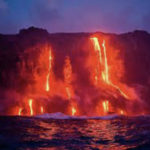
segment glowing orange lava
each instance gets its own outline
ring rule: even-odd
[[[31,99],[29,99],[29,101],[30,113],[31,117],[33,115],[33,111],[32,104],[33,100]]]
[[[107,101],[103,101],[102,105],[103,103],[103,107],[104,111],[105,114],[109,112],[109,102]]]
[[[66,87],[66,91],[68,96],[68,99],[71,99],[71,95],[70,88],[68,87]]]
[[[66,86],[66,90],[68,97],[68,99],[71,99],[72,96],[71,93],[70,85],[72,80],[72,67],[70,62],[70,58],[68,57],[67,56],[65,60],[64,73],[64,77]]]
[[[98,51],[99,55],[100,62],[102,63],[102,57],[101,50],[98,39],[97,37],[94,37],[90,39],[93,40],[95,48],[95,51]]]
[[[41,112],[43,115],[44,110],[42,105],[41,108]]]
[[[124,115],[122,114],[124,114],[123,110],[120,110],[120,114]]]
[[[121,95],[127,99],[130,98],[116,85],[115,85],[109,81],[109,73],[108,64],[107,59],[108,61],[107,56],[105,42],[105,40],[103,40],[102,47],[103,47],[103,51],[101,51],[98,39],[97,37],[92,37],[94,38],[91,38],[94,42],[95,51],[98,51],[99,53],[99,57],[101,64],[100,62],[101,66],[102,70],[101,68],[101,74],[103,81],[117,89],[120,93]],[[98,75],[96,75],[95,77],[96,81],[98,79]],[[100,69],[99,68],[99,67],[97,68],[98,72],[97,70],[98,73]],[[99,66],[99,63],[98,64],[97,66]],[[104,56],[104,58],[101,57]]]
[[[105,45],[105,41],[104,39],[102,46],[103,46],[104,54],[104,62],[105,66],[104,64],[105,68],[105,82],[109,84],[108,73],[108,69],[107,60],[106,49]]]
[[[99,43],[98,38],[94,37],[90,39],[93,41],[96,53],[98,60],[96,69],[95,80],[95,85],[97,85],[97,84],[100,79],[99,80],[100,75],[99,77],[100,69],[101,65],[102,67],[102,56],[101,49]],[[102,75],[103,77],[103,74]]]
[[[20,108],[18,114],[20,116],[21,116],[22,108]]]
[[[49,78],[50,74],[49,72],[47,76],[46,87],[46,91],[49,91],[50,89],[49,82]]]
[[[127,99],[129,99],[129,97],[122,91],[121,90],[119,87],[109,82],[109,84],[115,88],[119,91],[121,95]]]
[[[72,109],[72,116],[75,116],[76,110],[73,106]]]
[[[72,95],[71,83],[72,81],[72,67],[70,62],[70,58],[68,57],[67,56],[65,60],[64,73],[64,77],[66,86],[66,90],[67,96],[70,101],[71,105],[72,105],[72,99],[71,101]],[[76,114],[76,109],[72,106],[72,115],[74,116],[75,112]]]
[[[49,80],[51,70],[52,64],[52,54],[50,49],[49,54],[49,73],[47,74],[46,87],[46,91],[50,91],[50,87]]]

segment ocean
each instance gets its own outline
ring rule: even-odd
[[[53,115],[44,114],[40,116],[29,117],[19,116],[0,116],[0,150],[127,150],[150,150],[150,116],[136,116],[132,117],[126,116],[119,116],[115,115],[103,117],[75,117],[73,118],[69,117],[65,117],[57,114]]]

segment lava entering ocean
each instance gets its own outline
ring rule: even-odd
[[[80,55],[74,57],[68,53],[67,55],[59,56],[53,47],[47,45],[44,47],[42,47],[42,52],[33,60],[29,63],[32,67],[27,69],[22,61],[21,76],[30,79],[28,84],[24,86],[24,92],[22,92],[22,100],[17,103],[15,108],[11,110],[10,114],[22,116],[31,116],[39,114],[57,112],[59,111],[73,116],[88,115],[86,116],[99,115],[105,115],[115,113],[123,115],[127,115],[134,114],[131,110],[128,110],[128,106],[132,103],[134,103],[136,92],[120,81],[123,74],[124,67],[121,60],[113,50],[107,43],[103,38],[93,37],[88,38],[88,46],[87,50],[81,53],[81,57]],[[26,57],[31,57],[27,52]],[[36,65],[37,69],[34,69]]]

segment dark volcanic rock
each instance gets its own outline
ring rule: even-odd
[[[87,87],[89,83],[89,78],[85,77],[85,71],[88,75],[88,70],[83,71],[83,67],[77,67],[85,64],[83,57],[87,55],[86,50],[91,48],[91,44],[88,42],[90,37],[93,35],[97,35],[100,37],[105,37],[108,41],[109,45],[115,49],[119,49],[122,58],[124,63],[125,69],[125,74],[121,81],[125,83],[130,86],[138,85],[142,86],[147,87],[143,92],[144,94],[143,98],[150,98],[148,90],[150,90],[150,34],[145,31],[136,31],[123,34],[107,34],[99,32],[95,33],[62,33],[50,34],[45,30],[33,27],[28,28],[30,29],[24,29],[20,30],[19,34],[13,35],[4,35],[0,34],[0,89],[15,89],[21,93],[21,89],[23,89],[27,87],[35,82],[33,75],[35,72],[40,75],[41,72],[43,71],[41,66],[39,64],[38,59],[44,50],[43,45],[51,46],[53,50],[54,57],[58,59],[54,59],[54,66],[53,70],[57,79],[63,79],[63,70],[64,60],[66,56],[69,56],[73,63],[72,64],[75,73],[80,73],[80,77],[78,77],[79,85],[80,81],[84,82],[84,86]],[[24,77],[20,75],[24,73]]]

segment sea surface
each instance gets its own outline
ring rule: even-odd
[[[150,150],[150,116],[138,116],[134,117],[118,116],[109,117],[101,118],[103,117],[83,118],[69,118],[49,117],[44,117],[44,114],[42,117],[38,116],[38,117],[4,116],[0,116],[0,150],[79,150],[125,150],[125,149],[132,150]]]

